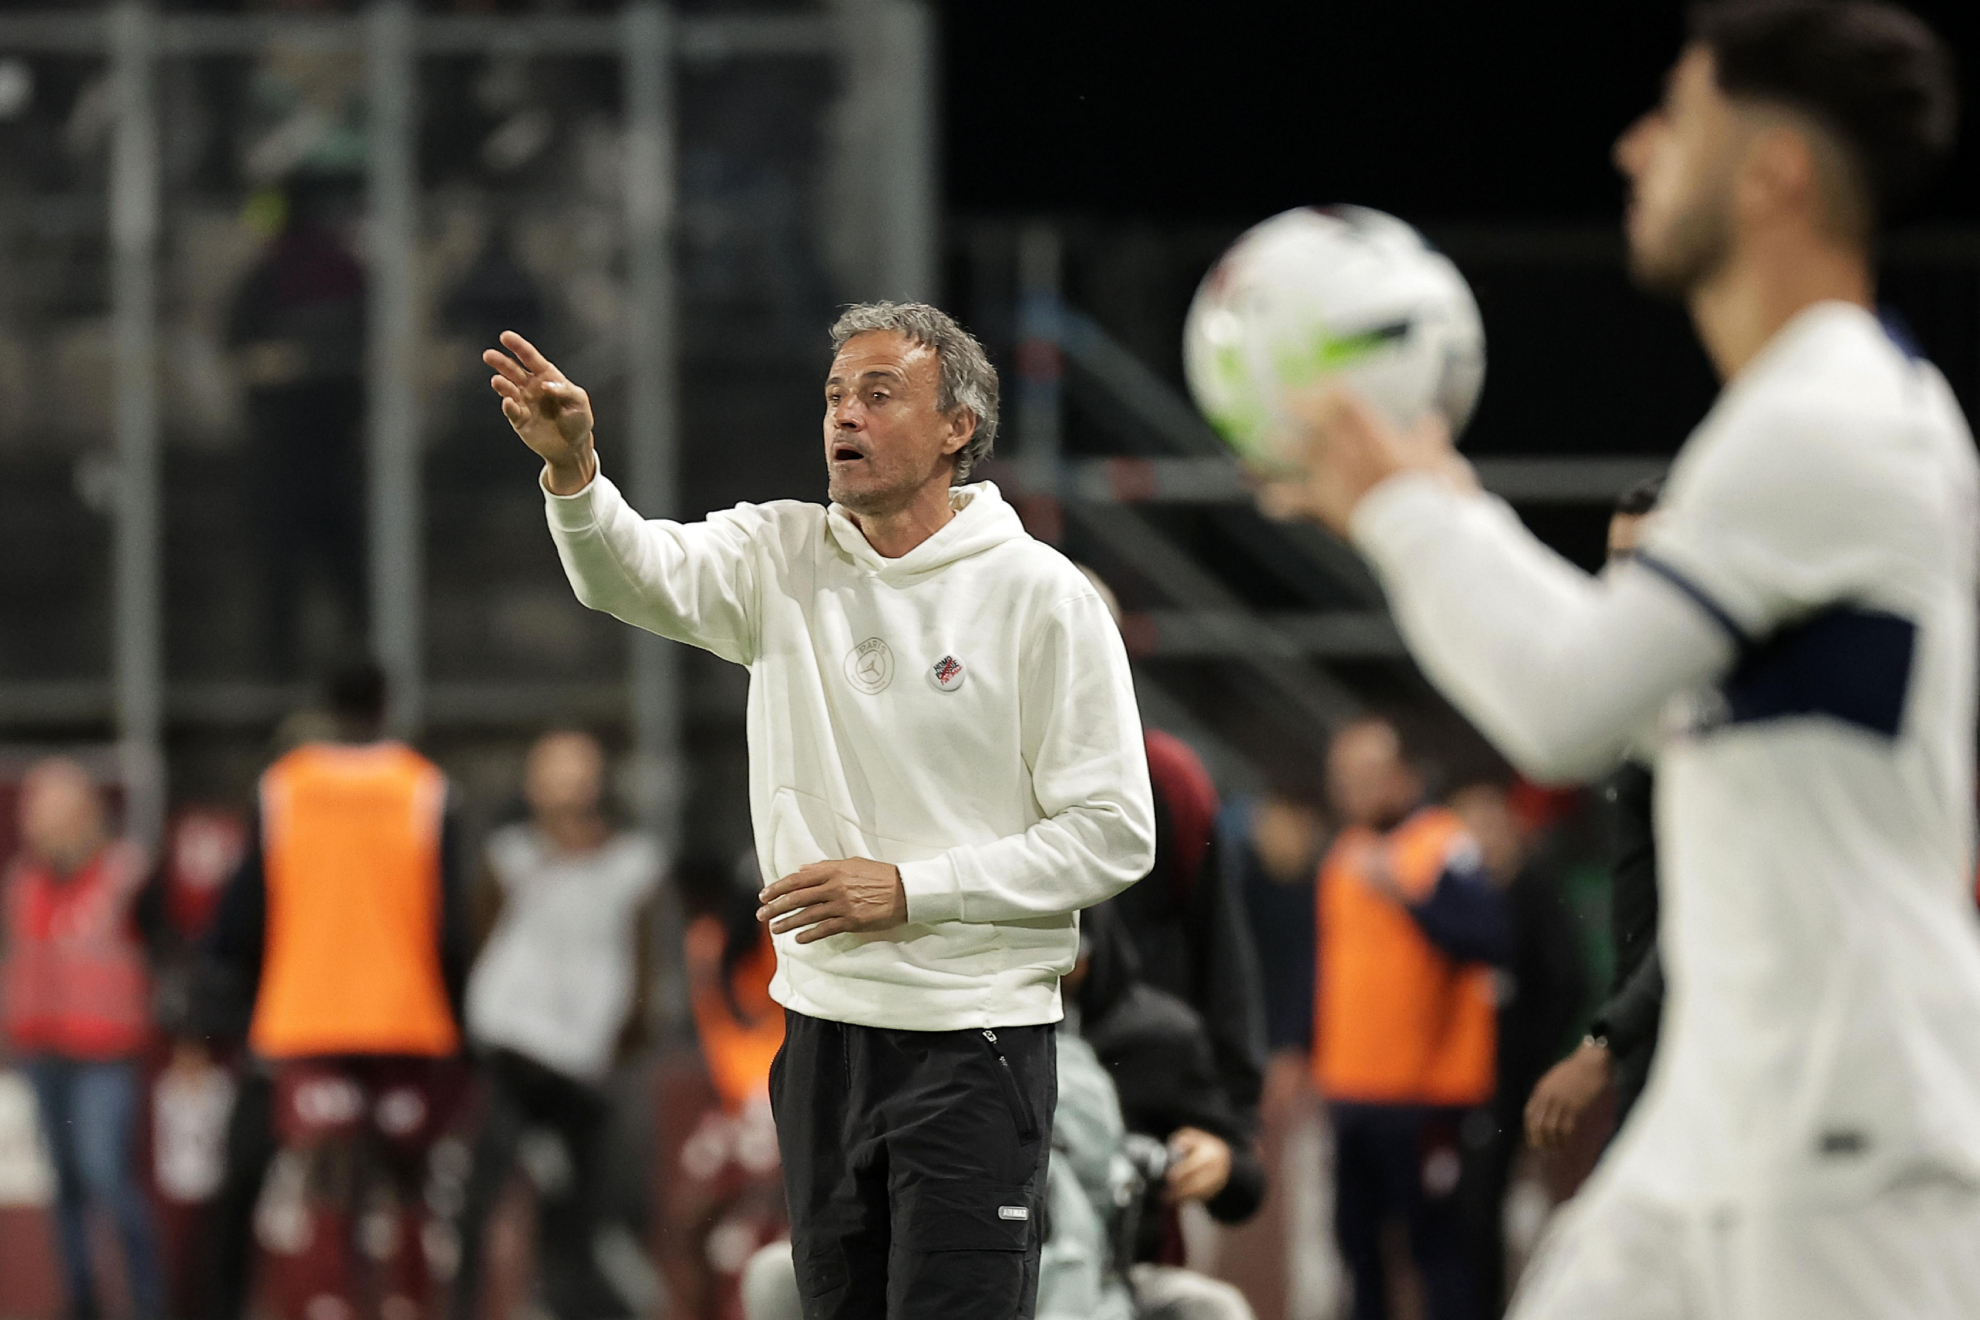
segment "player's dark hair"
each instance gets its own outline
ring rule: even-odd
[[[331,672],[324,685],[324,702],[329,713],[345,728],[355,733],[371,733],[382,728],[385,720],[388,696],[388,680],[383,670],[374,662],[367,660],[343,665]]]
[[[1614,505],[1613,514],[1619,516],[1639,516],[1649,514],[1662,498],[1666,477],[1661,474],[1640,482],[1623,492]]]
[[[1695,6],[1690,15],[1690,37],[1713,52],[1718,85],[1729,95],[1773,102],[1806,115],[1834,134],[1851,161],[1873,227],[1915,203],[1952,147],[1959,114],[1953,58],[1935,33],[1907,9],[1868,0],[1719,0]]]

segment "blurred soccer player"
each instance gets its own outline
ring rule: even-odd
[[[444,1129],[460,1089],[458,1008],[465,966],[462,854],[442,772],[405,744],[382,737],[386,682],[375,666],[361,665],[337,673],[328,693],[340,739],[303,744],[273,763],[259,785],[257,840],[222,900],[209,943],[214,960],[255,991],[248,1043],[274,1070],[274,1129],[284,1151],[307,1166],[299,1228],[274,1245],[272,1293],[283,1320],[355,1320],[361,1306],[385,1320],[419,1320],[431,1302],[423,1241],[425,1155]],[[387,1264],[375,1312],[363,1296],[355,1258],[356,1216],[366,1213],[367,1254]],[[372,1174],[382,1166],[392,1186],[382,1188]],[[378,1192],[396,1193],[395,1203],[379,1207]]]
[[[976,341],[935,307],[881,303],[850,308],[833,327],[834,356],[823,388],[822,438],[832,503],[745,504],[693,524],[641,520],[597,468],[588,398],[519,335],[485,354],[506,417],[539,456],[553,538],[581,601],[750,668],[751,813],[779,964],[771,993],[787,1010],[787,1034],[770,1082],[806,1316],[996,1318],[1031,1314],[1037,1282],[1041,1198],[1056,1082],[1052,1023],[1061,1017],[1059,982],[1078,952],[1076,912],[1118,892],[1150,869],[1155,835],[1147,763],[1125,650],[1101,598],[1068,560],[1033,540],[991,483],[964,484],[995,438],[996,376]]]
[[[1345,394],[1314,401],[1308,501],[1372,561],[1424,670],[1529,774],[1571,780],[1600,774],[1638,738],[1655,738],[1661,940],[1668,994],[1660,1051],[1638,1112],[1529,1275],[1514,1310],[1524,1320],[1662,1320],[1667,1317],[1969,1317],[1980,1314],[1980,946],[1972,906],[1977,471],[1972,437],[1942,376],[1878,324],[1870,248],[1878,223],[1912,198],[1951,140],[1955,114],[1949,55],[1912,16],[1884,5],[1778,0],[1701,8],[1661,105],[1624,133],[1615,155],[1632,188],[1626,233],[1638,280],[1681,296],[1727,388],[1678,458],[1659,514],[1636,557],[1594,580],[1543,549],[1502,506],[1466,487],[1448,445],[1430,431],[1404,437]]]
[[[1383,718],[1350,722],[1336,733],[1327,754],[1328,791],[1342,828],[1319,867],[1313,1079],[1333,1118],[1336,1146],[1335,1232],[1354,1283],[1353,1320],[1383,1320],[1389,1313],[1388,1261],[1381,1242],[1389,1224],[1401,1223],[1423,1284],[1424,1310],[1430,1320],[1475,1320],[1478,1314],[1460,1198],[1460,1130],[1467,1111],[1490,1100],[1495,1082],[1496,1026],[1491,963],[1503,961],[1509,945],[1506,904],[1484,867],[1480,849],[1453,811],[1426,803],[1423,778],[1407,757],[1397,729]]]

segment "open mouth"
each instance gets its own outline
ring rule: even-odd
[[[840,444],[834,446],[832,452],[832,458],[834,462],[847,462],[862,459],[866,457],[864,453],[849,445]]]

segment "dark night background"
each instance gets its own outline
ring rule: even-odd
[[[1371,3],[1140,5],[1114,0],[953,4],[944,7],[946,190],[952,208],[976,212],[1055,210],[1124,216],[1246,221],[1298,204],[1354,200],[1417,221],[1613,221],[1620,194],[1607,152],[1617,133],[1652,102],[1682,40],[1685,5],[1662,2],[1428,3],[1418,0]],[[1970,117],[1961,152],[1927,214],[1936,220],[1980,220],[1980,141]],[[1954,48],[1972,90],[1980,51],[1980,3],[1914,4]]]

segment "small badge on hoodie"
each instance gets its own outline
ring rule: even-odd
[[[937,689],[944,692],[954,692],[962,686],[966,676],[965,668],[962,662],[953,655],[945,655],[931,666],[928,672],[930,680]]]

